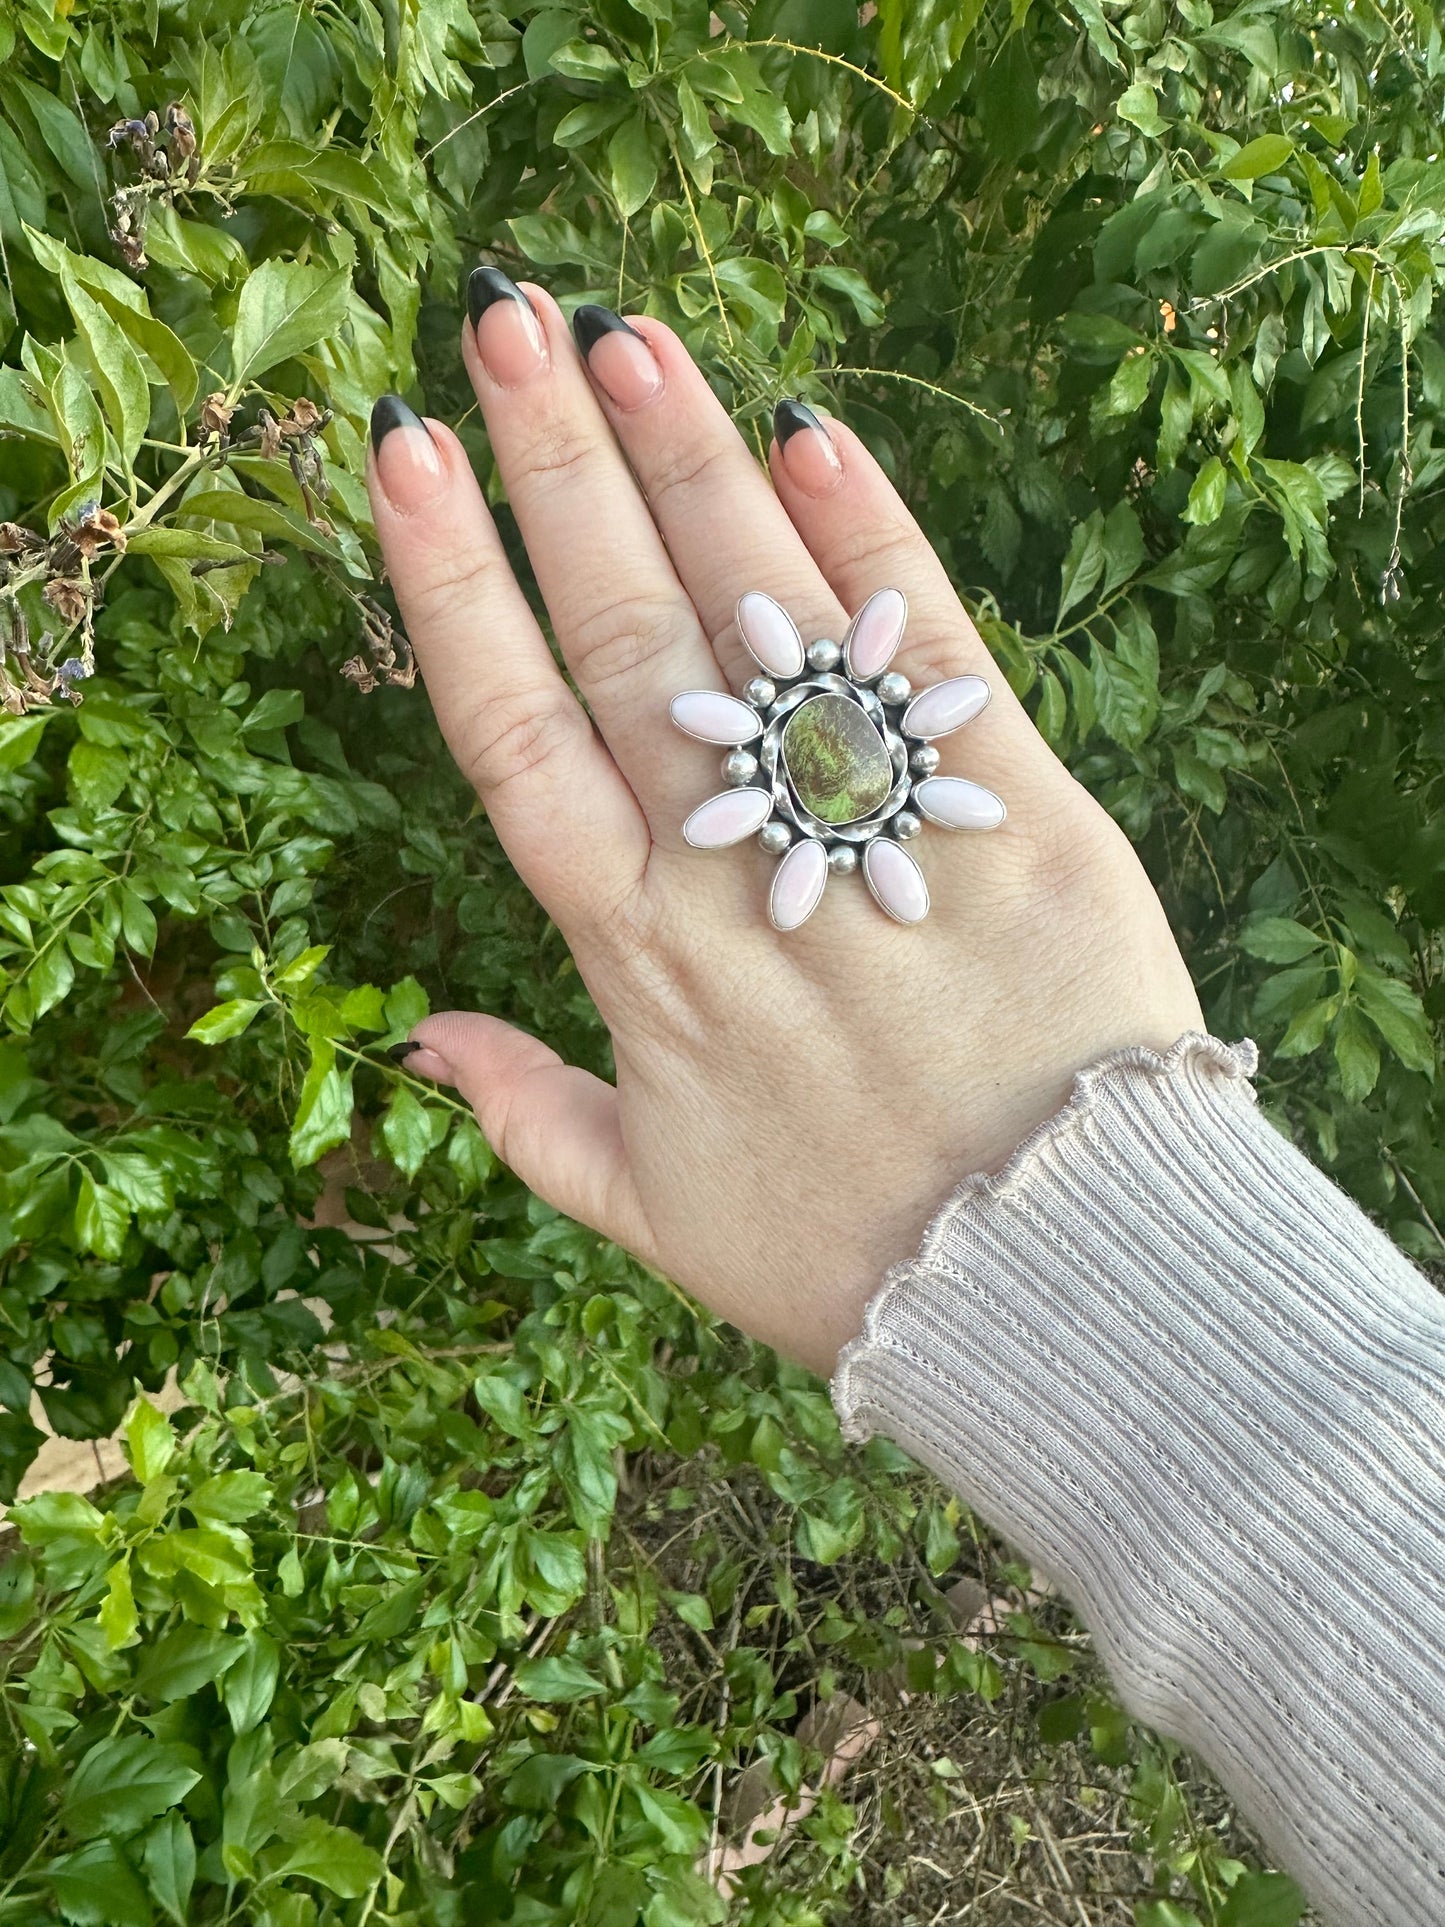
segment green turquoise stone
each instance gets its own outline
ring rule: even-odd
[[[823,823],[842,825],[857,821],[875,812],[889,796],[893,781],[892,762],[879,732],[859,705],[838,694],[820,693],[800,705],[787,722],[781,742],[786,771],[801,804]]]

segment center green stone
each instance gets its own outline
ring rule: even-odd
[[[844,825],[870,815],[888,798],[893,782],[892,764],[881,735],[862,709],[844,696],[822,692],[800,705],[784,727],[782,750],[787,772],[801,804],[824,823]]]

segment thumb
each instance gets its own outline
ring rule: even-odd
[[[414,1028],[411,1041],[420,1048],[404,1060],[408,1070],[454,1086],[472,1106],[485,1139],[504,1163],[539,1197],[650,1263],[651,1236],[636,1188],[622,1133],[616,1088],[586,1070],[567,1064],[543,1042],[496,1018],[478,1013],[442,1012],[426,1018]]]

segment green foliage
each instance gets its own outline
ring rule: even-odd
[[[717,1776],[759,1757],[793,1790],[808,1764],[792,1730],[804,1703],[901,1664],[915,1692],[1001,1693],[1001,1662],[941,1633],[905,1654],[957,1557],[961,1517],[883,1445],[845,1454],[820,1388],[708,1326],[659,1281],[530,1199],[494,1161],[470,1117],[384,1057],[431,1001],[499,1010],[604,1071],[607,1045],[569,961],[448,768],[381,590],[361,473],[370,401],[397,387],[456,422],[497,494],[455,351],[460,280],[481,252],[556,289],[668,318],[761,451],[775,396],[799,390],[845,413],[896,475],[1041,729],[1139,842],[1187,948],[1213,1029],[1267,1045],[1266,1101],[1416,1255],[1441,1256],[1445,1130],[1434,1073],[1445,1000],[1445,667],[1439,651],[1445,347],[1432,305],[1443,262],[1442,35],[1431,11],[1082,0],[1065,9],[884,0],[866,24],[844,0],[491,6],[9,0],[0,9],[0,979],[10,1041],[0,1046],[0,1481],[11,1498],[39,1442],[30,1402],[73,1439],[124,1431],[135,1478],[96,1496],[28,1499],[0,1579],[0,1921],[520,1922],[667,1927],[721,1915],[695,1868],[711,1837]],[[1273,1927],[1299,1915],[1291,1885],[1228,1856],[1180,1793],[1172,1753],[1081,1684],[1049,1703],[1039,1738],[1125,1771],[1156,1882],[1141,1927]],[[848,1807],[831,1794],[735,1903],[758,1926],[847,1914],[856,1872]],[[1042,1680],[1072,1671],[1058,1641],[1019,1613],[1003,1652]],[[867,1604],[878,1565],[920,1573],[911,1620]],[[712,1518],[734,1506],[757,1523],[746,1553]],[[186,1402],[172,1419],[152,1401],[173,1375]]]

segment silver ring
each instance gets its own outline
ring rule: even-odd
[[[894,921],[913,925],[928,915],[929,895],[923,873],[905,846],[927,822],[949,829],[989,830],[1007,817],[1001,798],[964,778],[938,776],[934,741],[976,718],[991,698],[990,684],[981,675],[962,675],[914,691],[907,678],[890,668],[906,624],[907,604],[902,591],[888,587],[873,594],[853,618],[842,643],[822,638],[805,647],[798,629],[781,605],[761,591],[747,591],[737,603],[737,629],[760,671],[738,697],[712,690],[683,691],[670,702],[673,723],[694,739],[726,750],[721,770],[727,787],[695,808],[682,827],[687,844],[704,851],[731,847],[753,836],[778,862],[769,893],[769,919],[780,932],[798,928],[816,908],[830,875],[860,871],[875,901]]]

